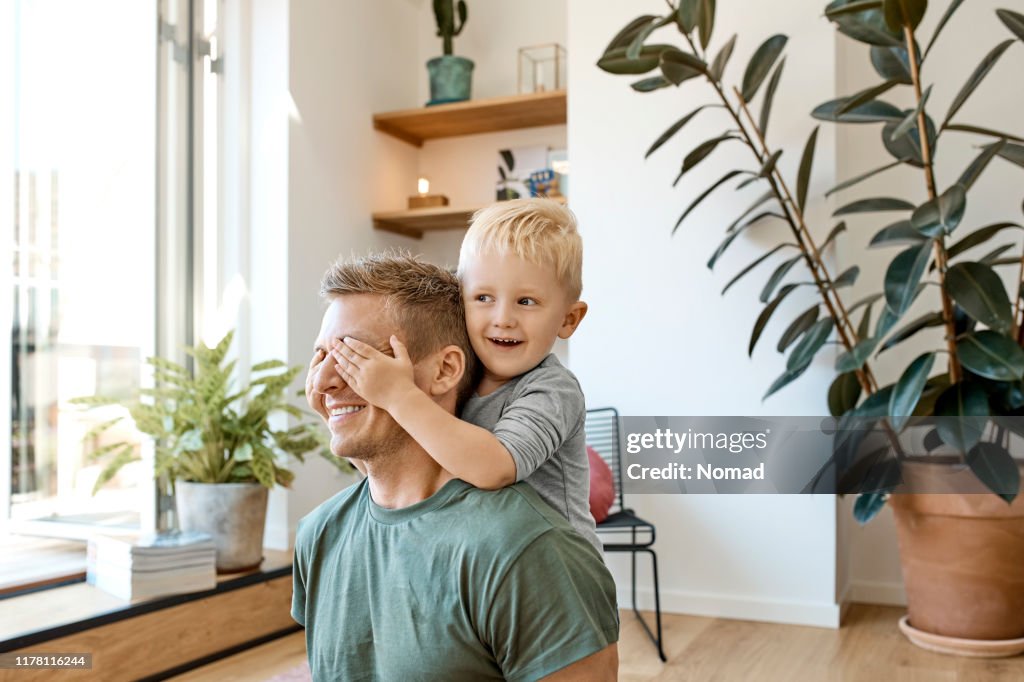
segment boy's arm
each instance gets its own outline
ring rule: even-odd
[[[370,403],[384,410],[448,472],[478,488],[495,489],[510,485],[516,481],[516,464],[505,446],[489,431],[466,422],[445,410],[415,384],[413,377],[413,367],[404,344],[392,335],[391,341],[394,357],[390,357],[369,345],[349,337],[330,351],[338,363],[338,371],[353,390]]]

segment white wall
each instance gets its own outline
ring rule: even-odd
[[[939,38],[922,71],[924,84],[935,83],[927,110],[938,126],[946,116],[950,103],[983,57],[998,43],[1013,36],[995,17],[995,9],[1009,5],[1001,0],[976,0],[962,6]],[[850,539],[849,595],[852,600],[879,603],[905,603],[894,526],[889,510],[864,528],[851,521],[850,500],[843,503],[840,518]],[[1019,75],[1024,65],[1024,46],[1019,41],[1010,47],[954,120],[1020,135],[1024,94]],[[997,158],[970,191],[966,216],[951,241],[980,226],[1007,220],[1020,222],[1021,201],[1024,196],[1024,170]],[[891,213],[849,219],[849,230],[838,255],[844,266],[859,263],[863,267],[857,293],[880,291],[886,268],[899,247],[865,251],[865,246],[879,229],[905,216]],[[891,161],[882,148],[880,125],[841,127],[838,150],[838,177],[844,180]],[[840,203],[872,196],[896,196],[921,204],[927,198],[923,171],[898,167],[840,194]],[[949,131],[941,136],[936,156],[936,178],[941,191],[949,187],[978,153],[977,145],[991,140]],[[840,94],[848,94],[881,82],[870,64],[867,47],[842,37],[837,42],[837,81]],[[914,340],[882,355],[876,367],[881,383],[891,383],[913,358],[927,350],[943,347],[941,329],[920,333]],[[926,44],[948,3],[931,3],[926,20],[917,30]],[[937,296],[929,290],[906,315],[907,320],[939,307]],[[1002,244],[1021,239],[1008,232],[972,251],[977,258]],[[900,106],[910,106],[909,89],[900,88],[899,96],[889,93],[884,97]],[[1017,274],[1016,268],[1001,268],[1008,281]],[[936,363],[935,373],[945,370],[941,360]]]
[[[763,404],[759,398],[784,367],[784,358],[774,351],[774,343],[790,320],[811,303],[811,296],[793,294],[770,325],[752,360],[746,354],[749,334],[760,308],[756,297],[771,267],[735,286],[724,302],[718,293],[731,276],[783,233],[740,239],[712,274],[704,265],[730,223],[763,188],[749,188],[738,196],[726,187],[696,211],[673,239],[669,231],[687,204],[735,164],[751,167],[750,151],[736,143],[719,150],[674,190],[670,186],[685,152],[730,126],[723,113],[703,112],[645,164],[643,154],[654,139],[682,115],[710,99],[711,90],[698,82],[641,96],[629,88],[630,77],[608,76],[593,65],[612,36],[637,14],[664,12],[664,3],[653,0],[625,4],[611,0],[569,0],[569,149],[573,167],[572,203],[580,219],[586,248],[584,282],[590,313],[572,343],[571,366],[581,380],[590,406],[615,405],[626,415],[823,415],[833,355],[825,352],[805,376]],[[628,503],[657,525],[663,609],[672,611],[834,626],[838,623],[835,576],[835,502],[831,496],[635,496]],[[787,150],[779,163],[791,177],[813,124],[805,114],[819,101],[830,98],[834,77],[833,36],[817,11],[780,13],[776,6],[733,2],[719,3],[713,50],[735,32],[741,34],[727,75],[738,84],[749,56],[760,42],[776,31],[791,35],[786,70],[775,104],[768,141]],[[835,144],[831,128],[821,128],[809,215],[821,220],[830,210],[819,197],[834,182]],[[622,599],[628,600],[626,561],[612,561]],[[648,574],[641,568],[642,605],[650,606]],[[664,37],[672,42],[675,28],[667,28]]]

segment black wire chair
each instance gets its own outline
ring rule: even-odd
[[[614,408],[595,408],[586,411],[585,429],[587,442],[607,463],[612,473],[614,486],[615,498],[608,517],[597,526],[597,531],[602,540],[604,550],[609,553],[631,553],[631,564],[632,609],[649,637],[656,647],[660,658],[663,662],[667,661],[662,644],[662,632],[657,557],[652,547],[655,541],[655,526],[637,516],[634,511],[625,506],[622,488],[622,472],[621,447],[618,411]],[[656,626],[656,635],[641,615],[636,604],[636,557],[638,553],[646,553],[651,557],[653,576]],[[611,541],[605,542],[606,536]]]

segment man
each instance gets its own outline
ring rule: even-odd
[[[415,384],[452,413],[472,391],[475,365],[464,322],[457,280],[441,269],[408,257],[378,256],[330,268],[320,291],[329,300],[307,379],[307,396],[314,409],[328,421],[333,454],[357,461],[368,477],[334,496],[301,520],[296,538],[292,616],[305,627],[308,657],[315,680],[612,680],[616,679],[618,623],[613,582],[598,553],[524,483],[491,492],[476,489],[448,474],[383,411],[370,405],[345,384],[329,351],[345,337],[353,337],[389,353],[392,333],[406,344],[414,366]]]

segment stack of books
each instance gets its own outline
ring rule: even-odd
[[[87,582],[122,599],[131,600],[212,589],[216,587],[215,546],[211,537],[206,533],[173,531],[169,532],[115,536],[98,534],[89,540],[87,556]]]

